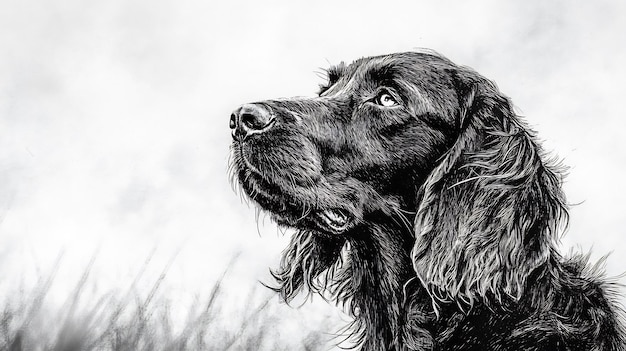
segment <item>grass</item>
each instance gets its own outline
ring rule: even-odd
[[[295,323],[282,317],[275,297],[263,291],[252,289],[240,305],[238,314],[221,310],[228,294],[224,289],[228,268],[214,283],[208,292],[194,301],[186,310],[182,322],[172,317],[181,313],[174,309],[176,297],[166,297],[161,290],[169,269],[169,263],[146,292],[137,285],[150,261],[150,257],[140,269],[131,285],[124,290],[92,296],[87,292],[92,273],[94,258],[90,261],[70,294],[59,308],[46,301],[62,259],[60,255],[47,277],[39,280],[31,291],[19,291],[9,297],[0,313],[0,350],[19,351],[71,351],[94,350],[128,351],[191,350],[328,350],[332,347],[325,341],[329,339],[323,332],[328,326],[319,326],[319,331],[311,331],[295,343],[284,343],[285,337],[279,338],[281,323]]]

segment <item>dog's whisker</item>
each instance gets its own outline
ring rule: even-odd
[[[413,228],[411,223],[402,212],[398,209],[394,207],[392,210],[393,210],[396,215],[400,220],[399,224],[397,221],[397,224],[401,225],[399,226],[404,226],[404,229],[408,230],[407,231],[407,232],[412,233]]]

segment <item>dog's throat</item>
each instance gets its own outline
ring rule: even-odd
[[[387,349],[392,341],[399,337],[395,328],[403,318],[400,309],[403,299],[403,285],[412,278],[412,268],[409,256],[411,245],[410,234],[405,230],[404,225],[391,218],[384,218],[378,217],[376,223],[370,222],[361,228],[367,228],[367,232],[353,233],[349,238],[341,253],[348,258],[342,257],[343,262],[347,261],[350,272],[349,282],[336,284],[350,291],[350,310],[359,312],[353,314],[357,321],[357,325],[368,325],[362,332],[367,344],[373,347],[366,349]]]

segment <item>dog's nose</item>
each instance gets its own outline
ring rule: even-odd
[[[274,121],[274,119],[270,111],[262,105],[254,104],[244,104],[233,112],[230,117],[230,124],[229,122],[230,129],[233,129],[233,138],[244,138],[252,134],[264,132],[270,128]]]

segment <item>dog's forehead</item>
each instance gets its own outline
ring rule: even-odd
[[[400,88],[404,94],[408,95],[407,99],[413,102],[412,106],[419,109],[415,112],[430,113],[441,112],[452,120],[458,97],[451,72],[456,70],[457,66],[447,59],[436,54],[415,52],[406,52],[386,55],[362,58],[355,61],[343,70],[343,79],[342,90],[346,91],[350,90],[355,91],[370,90],[378,86],[391,86]]]
[[[325,97],[346,95],[360,96],[368,99],[379,86],[392,87],[408,102],[414,114],[438,114],[443,116],[448,122],[453,123],[456,109],[458,108],[458,93],[454,83],[453,72],[458,68],[452,62],[441,56],[432,53],[406,52],[385,55],[361,58],[348,65],[340,64],[329,69],[329,87],[323,90],[320,96]]]
[[[353,76],[358,76],[364,79],[376,82],[382,80],[394,78],[400,78],[404,80],[417,82],[422,81],[431,81],[434,79],[447,79],[448,77],[446,70],[454,67],[453,64],[445,58],[432,54],[412,52],[405,52],[379,56],[367,57],[356,60],[348,67],[348,75]]]

